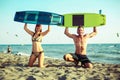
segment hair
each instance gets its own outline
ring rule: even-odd
[[[42,24],[36,24],[36,26],[39,26]],[[40,29],[40,32],[42,32],[42,29]],[[35,33],[36,31],[36,27],[35,28]]]
[[[36,24],[36,26],[40,26],[40,24]]]
[[[84,30],[84,26],[78,26],[77,30],[78,29],[82,27]]]

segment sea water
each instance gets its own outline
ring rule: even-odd
[[[93,62],[105,63],[116,64],[120,64],[120,44],[88,44],[87,49],[87,55],[89,59]],[[75,48],[73,44],[42,44],[44,50],[45,56],[46,57],[54,58],[59,59],[63,59],[63,55],[65,55],[67,53],[73,53],[75,52]],[[12,53],[15,54],[25,55],[30,56],[32,48],[32,45],[30,44],[28,45],[10,45],[10,46],[12,49]],[[0,45],[0,52],[5,53],[7,52],[7,49],[8,45]]]

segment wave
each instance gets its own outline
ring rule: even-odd
[[[95,53],[102,54],[120,54],[120,50],[100,50],[102,51],[98,51]]]
[[[87,56],[98,58],[100,57],[105,58],[103,57],[107,58],[109,57],[112,58],[118,58],[116,57],[120,58],[120,55],[110,54],[91,54]]]

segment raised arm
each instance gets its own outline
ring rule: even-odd
[[[24,29],[25,31],[32,36],[34,33],[35,32],[33,32],[27,28],[27,24],[25,22]]]
[[[97,30],[96,27],[93,27],[93,32],[89,34],[89,36],[90,38],[95,36],[97,34]]]
[[[66,27],[64,33],[64,34],[70,38],[73,38],[74,35],[69,33],[68,27]]]
[[[47,35],[50,31],[50,25],[48,25],[48,29],[46,31],[42,32],[42,36],[43,36]]]

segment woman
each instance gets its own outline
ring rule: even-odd
[[[27,24],[24,25],[24,30],[29,34],[32,36],[32,53],[29,60],[29,66],[32,67],[34,62],[35,62],[38,57],[38,66],[40,67],[44,67],[43,63],[44,65],[44,53],[43,49],[41,45],[42,38],[47,34],[48,34],[49,31],[50,33],[50,27],[48,24],[48,29],[46,31],[42,32],[42,26],[40,24],[36,24],[35,31],[35,32],[32,31],[27,28]]]

